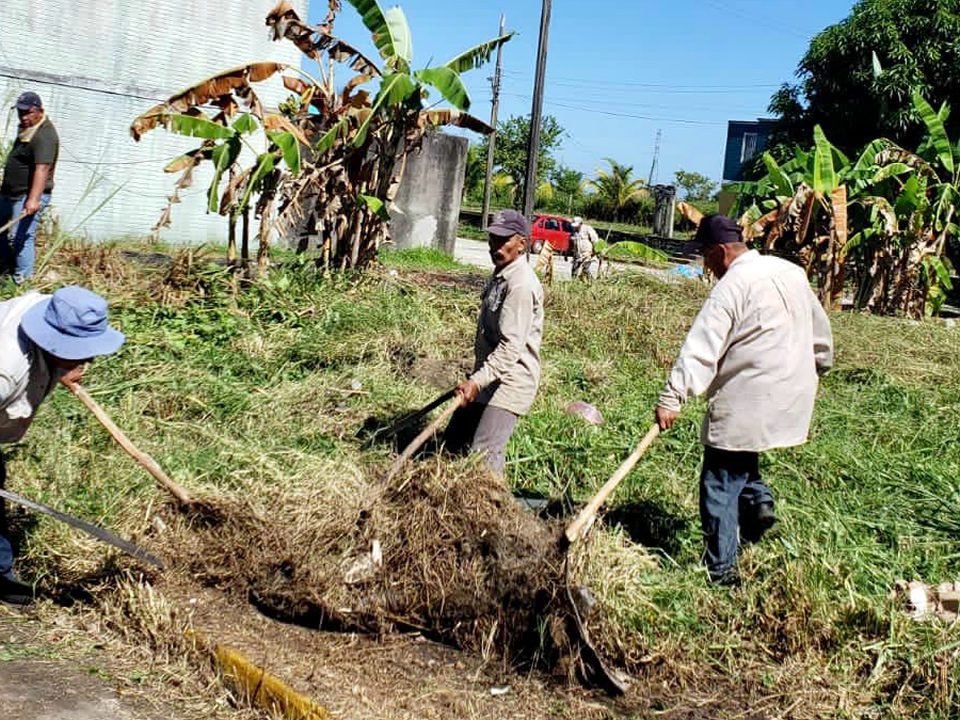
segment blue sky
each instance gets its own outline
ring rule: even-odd
[[[793,80],[797,64],[815,33],[849,15],[853,0],[650,0],[554,0],[550,33],[545,112],[555,115],[568,134],[558,155],[563,163],[592,176],[607,156],[634,167],[635,174],[645,178],[649,175],[657,130],[663,130],[656,182],[670,182],[676,169],[694,170],[717,180],[721,173],[727,120],[765,117],[769,98],[781,82]],[[507,28],[519,33],[505,48],[500,118],[530,113],[541,5],[541,0],[407,0],[400,3],[411,25],[414,41],[414,67],[441,64],[460,51],[496,35],[501,11],[506,15]],[[472,114],[489,119],[493,62],[464,76],[473,99]],[[335,25],[335,34],[377,56],[368,33],[346,1]],[[327,0],[311,0],[310,22],[320,21],[326,13]],[[395,3],[381,0],[384,8]]]

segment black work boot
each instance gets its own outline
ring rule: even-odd
[[[749,508],[741,508],[740,519],[740,529],[741,541],[752,543],[758,542],[762,537],[776,522],[773,503],[765,502]]]
[[[712,584],[723,587],[732,587],[736,588],[741,586],[741,578],[735,567],[728,570],[720,572],[708,571],[709,577]]]
[[[0,576],[0,602],[16,605],[27,605],[33,602],[34,598],[34,594],[32,586],[21,581],[11,569],[10,571]]]

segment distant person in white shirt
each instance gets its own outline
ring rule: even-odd
[[[107,303],[102,297],[81,287],[69,286],[48,295],[33,292],[0,303],[0,444],[19,442],[30,426],[39,406],[60,380],[79,381],[85,364],[95,356],[111,354],[120,348],[124,341],[124,335],[107,324]],[[13,572],[13,550],[7,538],[4,508],[0,500],[0,603],[25,604],[32,600],[32,587],[20,581]],[[0,451],[0,489],[4,484],[6,475],[3,455]]]
[[[707,393],[710,405],[702,427],[704,458],[700,482],[700,512],[705,541],[704,560],[712,581],[721,584],[739,584],[736,562],[739,540],[756,541],[775,523],[773,495],[759,474],[758,452],[806,443],[819,379],[832,366],[833,344],[830,323],[801,268],[783,259],[760,254],[744,245],[740,227],[730,218],[713,214],[702,219],[690,249],[703,253],[704,264],[719,280],[692,325],[656,406],[654,415],[662,431],[671,428],[686,400]]]
[[[594,259],[596,252],[596,246],[599,240],[596,230],[588,224],[583,222],[582,218],[578,216],[571,221],[574,231],[571,239],[574,243],[574,258],[571,273],[573,278],[593,277],[597,271],[594,265]]]

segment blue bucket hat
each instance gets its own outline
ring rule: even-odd
[[[107,302],[100,296],[84,288],[76,286],[67,286],[54,292],[51,297],[37,303],[24,314],[21,320],[20,327],[30,340],[53,356],[66,360],[82,360],[98,356],[112,354],[121,347],[126,339],[122,333],[110,327],[107,322]]]

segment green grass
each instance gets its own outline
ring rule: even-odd
[[[471,266],[457,262],[444,252],[434,248],[415,248],[402,250],[388,249],[381,250],[379,257],[383,264],[390,267],[403,268],[415,268],[435,270],[464,270],[471,269]]]
[[[639,504],[664,532],[660,565],[614,587],[601,599],[628,638],[668,664],[659,670],[677,689],[706,672],[738,687],[760,687],[801,716],[958,717],[960,629],[909,621],[887,597],[898,578],[936,583],[960,578],[960,332],[938,324],[835,314],[836,369],[823,381],[810,441],[803,447],[763,454],[762,470],[777,496],[780,522],[774,537],[742,553],[743,589],[735,592],[708,587],[700,563],[697,491],[703,402],[693,403],[618,490],[611,505]],[[116,421],[176,479],[194,490],[237,487],[253,476],[267,492],[281,491],[286,478],[298,475],[333,482],[326,470],[333,459],[366,467],[385,461],[387,450],[364,451],[354,435],[366,417],[415,409],[439,393],[413,371],[422,360],[439,361],[453,369],[470,364],[480,281],[463,272],[444,283],[417,270],[455,270],[459,266],[428,251],[385,253],[387,271],[324,278],[309,266],[292,266],[236,294],[224,269],[204,268],[203,297],[183,292],[162,303],[153,280],[132,269],[123,280],[78,276],[71,267],[58,267],[65,280],[83,280],[106,294],[128,341],[118,356],[93,363],[85,383]],[[547,289],[542,388],[530,415],[521,421],[508,451],[508,480],[514,487],[585,499],[608,477],[649,427],[656,395],[706,289],[696,283],[669,285],[632,273],[593,283],[558,283]],[[12,450],[10,485],[41,501],[130,534],[143,533],[155,494],[151,481],[65,391],[59,391],[45,404],[25,441]],[[43,519],[27,539],[29,569],[50,584],[96,570],[103,548]],[[597,429],[564,412],[567,404],[582,398],[602,411],[607,423]]]

